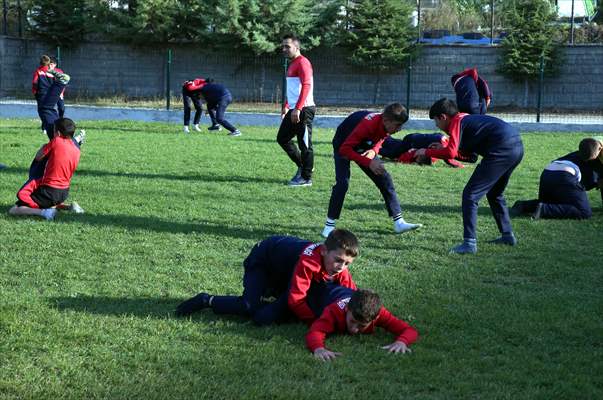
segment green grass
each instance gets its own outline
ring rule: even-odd
[[[353,230],[361,240],[361,255],[350,269],[358,285],[378,290],[390,311],[414,324],[422,336],[411,355],[393,356],[378,348],[393,340],[386,332],[360,337],[339,336],[328,339],[328,346],[345,354],[328,365],[315,361],[303,345],[304,325],[294,324],[259,328],[244,319],[203,312],[191,319],[176,319],[171,314],[177,303],[201,290],[232,295],[241,293],[242,261],[254,243],[271,234],[290,234],[318,241],[334,179],[330,142],[333,130],[315,129],[316,172],[312,188],[289,188],[284,185],[295,170],[275,141],[275,127],[243,127],[244,136],[231,138],[222,133],[182,135],[179,125],[81,121],[89,136],[69,195],[87,211],[82,215],[59,214],[55,222],[12,218],[6,214],[26,176],[32,156],[45,139],[38,131],[38,120],[0,120],[0,161],[11,166],[0,174],[0,399],[200,399],[346,399],[351,397],[372,399],[561,398],[597,399],[603,397],[603,269],[603,214],[599,192],[589,193],[595,216],[589,221],[533,221],[523,218],[513,220],[519,244],[514,248],[492,246],[484,242],[498,235],[484,199],[479,212],[479,252],[477,256],[449,256],[446,251],[461,239],[460,193],[474,166],[457,171],[439,163],[434,167],[387,165],[394,178],[407,220],[426,224],[421,231],[395,236],[376,187],[356,167],[339,226]],[[506,192],[508,202],[536,196],[539,173],[547,162],[574,149],[584,134],[525,134],[526,157],[513,176]]]

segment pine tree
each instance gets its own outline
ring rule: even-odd
[[[544,57],[545,75],[554,75],[558,70],[561,60],[560,46],[555,41],[556,32],[559,28],[554,25],[557,19],[556,10],[548,0],[510,0],[504,4],[505,24],[507,28],[508,36],[503,40],[501,45],[503,54],[499,66],[499,71],[514,80],[531,80],[539,76],[541,57]]]
[[[71,46],[81,41],[84,37],[88,29],[86,23],[88,14],[88,6],[85,0],[65,0],[58,2],[51,0],[33,0],[28,6],[28,29],[33,35],[53,44],[64,46]]]

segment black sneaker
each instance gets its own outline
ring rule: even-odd
[[[221,130],[221,126],[219,125],[213,125],[209,127],[206,129],[209,131],[219,131]]]
[[[505,245],[514,246],[517,244],[517,240],[514,235],[515,234],[510,234],[506,235],[503,235],[497,239],[491,240],[487,243],[502,245]]]
[[[210,307],[210,300],[211,296],[207,293],[202,292],[195,296],[185,301],[178,305],[175,311],[175,315],[179,317],[191,315],[191,314],[204,308]]]

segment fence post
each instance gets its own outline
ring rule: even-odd
[[[21,0],[17,0],[17,4],[18,20],[18,34],[19,38],[22,38],[22,15]]]
[[[61,50],[60,46],[57,46],[56,49],[56,51],[57,65],[61,66]]]
[[[410,114],[410,108],[411,82],[412,61],[412,56],[410,56],[408,61],[407,74],[407,80],[406,103],[406,107],[409,114]]]
[[[494,35],[494,0],[490,0],[490,12],[491,10],[490,17],[490,45],[493,45]]]
[[[282,90],[282,105],[284,108],[285,102],[286,104],[287,84],[287,79],[286,81],[288,65],[288,60],[285,56],[283,59],[283,69]]]
[[[421,1],[419,0],[417,0],[417,27],[418,35],[417,42],[420,42],[421,38]]]
[[[3,35],[7,36],[7,26],[8,22],[7,21],[8,13],[8,9],[7,0],[3,0]]]
[[[540,59],[539,80],[538,87],[537,108],[537,115],[536,122],[540,123],[541,115],[541,103],[543,87],[544,71],[544,54],[542,54]]]
[[[573,45],[574,43],[574,10],[575,0],[572,0],[571,9],[571,25],[570,44]]]
[[[168,49],[167,55],[166,74],[166,108],[169,112],[170,109],[171,97],[170,86],[171,76],[172,50]]]

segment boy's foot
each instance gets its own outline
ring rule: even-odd
[[[4,164],[0,163],[0,170],[7,168],[8,167]]]
[[[195,124],[193,127],[194,130],[198,132],[202,131],[201,130],[198,124]]]
[[[327,238],[332,231],[336,229],[335,226],[325,225],[324,229],[322,230],[321,235],[322,237]]]
[[[183,132],[189,134],[187,133],[191,133],[190,132],[189,126],[186,126],[186,124],[183,128]]]
[[[187,316],[191,314],[204,308],[210,307],[210,300],[211,296],[207,293],[202,292],[195,296],[185,301],[178,305],[175,311],[175,315],[179,317],[183,316]]]
[[[454,247],[450,250],[449,254],[476,254],[477,252],[477,243],[474,238],[474,240],[472,241],[468,241],[466,240],[462,243],[461,244]]]
[[[49,220],[49,221],[54,219],[57,213],[57,210],[54,208],[46,208],[48,209],[44,209],[41,211],[41,215],[44,219]]]
[[[538,203],[534,212],[532,215],[532,219],[535,220],[539,220],[541,217],[543,203]]]
[[[300,179],[301,177],[302,170],[299,166],[295,174],[291,179],[290,182],[292,182]]]
[[[408,223],[403,220],[398,220],[394,222],[394,231],[397,233],[404,233],[410,231],[415,230],[423,226],[421,225],[423,224],[416,224]]]
[[[500,237],[496,239],[489,241],[489,243],[496,244],[514,246],[517,244],[517,240],[514,235],[514,234],[510,233],[512,234],[503,235]]]
[[[68,84],[70,80],[70,76],[67,74],[60,72],[59,72],[55,70],[51,70],[53,71],[49,71],[55,78],[58,81],[64,85],[66,85]]]
[[[85,141],[86,136],[86,132],[84,129],[80,129],[80,131],[74,136],[74,140],[76,140],[80,145],[84,143]]]
[[[310,179],[304,179],[304,178],[300,176],[300,177],[296,179],[292,179],[288,184],[288,186],[295,187],[307,186],[311,186],[312,184],[312,180]]]
[[[77,203],[76,202],[72,202],[69,208],[70,211],[76,214],[84,214],[85,212],[83,208]]]
[[[228,135],[231,136],[235,136],[233,137],[240,136],[242,135],[241,131],[237,129],[237,130],[234,131],[229,133]]]
[[[209,127],[208,126],[207,130],[212,131],[219,131],[221,130],[221,126],[219,125],[213,125]]]

